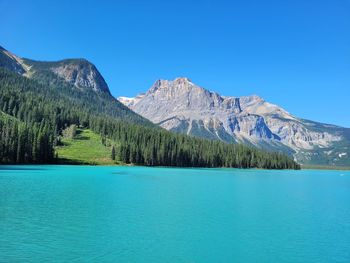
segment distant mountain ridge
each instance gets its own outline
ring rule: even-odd
[[[187,78],[178,78],[172,81],[166,80],[157,80],[148,91],[133,98],[119,97],[118,99],[132,110],[155,123],[168,130],[206,138],[228,142],[244,143],[266,149],[277,150],[292,154],[297,161],[306,164],[350,165],[350,129],[301,119],[294,116],[282,108],[268,102],[256,95],[240,97],[223,96],[200,87]]]

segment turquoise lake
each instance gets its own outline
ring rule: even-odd
[[[170,263],[270,262],[350,262],[350,171],[319,171],[313,170],[291,171],[276,171],[229,169],[188,169],[129,167],[48,166],[0,166],[0,262],[135,262]]]

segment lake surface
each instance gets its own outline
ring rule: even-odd
[[[172,262],[176,263],[263,262],[350,262],[350,171],[275,171],[228,169],[186,169],[129,167],[29,166],[0,166],[0,262],[146,262],[159,263]]]

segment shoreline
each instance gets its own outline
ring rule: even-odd
[[[341,170],[348,171],[350,170],[350,166],[335,166],[319,165],[301,165],[301,170]]]
[[[30,164],[0,164],[0,171],[2,166],[40,166],[73,166],[71,167],[77,166],[100,167],[139,167],[162,168],[177,168],[200,169],[233,169],[256,170],[281,171],[286,170],[296,170],[294,169],[273,169],[251,168],[228,167],[193,167],[171,166],[148,166],[144,165],[126,164],[97,164],[79,163],[81,164],[75,163],[54,163],[48,164],[32,163]],[[337,166],[312,165],[302,165],[300,170],[333,170],[346,171],[350,171],[350,167],[348,166],[341,167]]]

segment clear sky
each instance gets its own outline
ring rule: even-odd
[[[0,0],[0,45],[20,56],[40,60],[56,60],[67,58],[85,57],[95,64],[107,81],[114,96],[133,96],[148,89],[156,79],[172,79],[179,76],[189,77],[194,83],[224,95],[238,96],[256,94],[271,102],[279,105],[299,117],[350,127],[350,0],[267,0],[251,1],[247,0],[233,1],[210,0],[138,1],[129,0],[117,1],[46,1],[34,1]]]

